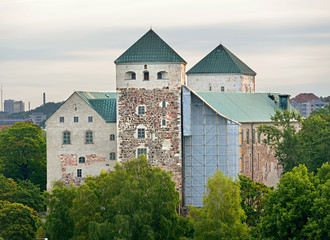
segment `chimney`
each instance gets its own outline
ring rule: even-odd
[[[44,91],[43,96],[43,105],[45,105],[46,101],[46,96]]]
[[[290,95],[286,94],[282,94],[280,95],[279,96],[279,105],[282,109],[283,110],[288,110],[289,100]]]

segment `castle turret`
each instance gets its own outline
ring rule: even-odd
[[[187,86],[196,91],[204,91],[227,92],[255,92],[255,79],[256,73],[237,57],[221,44],[213,50],[205,57],[190,69],[187,73]]]
[[[128,161],[134,158],[141,154],[146,154],[151,165],[160,167],[172,173],[174,179],[177,183],[177,189],[181,190],[182,175],[181,171],[182,165],[181,132],[181,87],[185,82],[185,70],[186,62],[165,42],[152,30],[150,30],[120,56],[115,62],[116,66],[117,101],[118,105],[117,112],[117,125],[118,143],[117,147],[118,159],[122,161]]]

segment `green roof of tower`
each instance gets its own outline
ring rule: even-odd
[[[115,61],[115,63],[140,62],[172,62],[187,63],[164,41],[151,29],[144,35],[128,49],[119,57]]]
[[[216,73],[235,73],[252,75],[256,75],[256,73],[237,57],[221,44],[217,47],[190,69],[186,75],[193,74]]]

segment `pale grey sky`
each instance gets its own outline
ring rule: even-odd
[[[330,1],[326,0],[198,0],[123,0],[119,1],[105,0],[0,0],[0,81],[3,85],[4,99],[8,98],[30,102],[33,109],[42,103],[42,93],[46,91],[47,101],[62,101],[69,97],[74,90],[99,91],[115,91],[115,66],[113,61],[152,27],[155,32],[161,37],[188,62],[187,71],[221,42],[257,73],[256,86],[258,92],[280,92],[295,95],[301,92],[313,92],[319,96],[330,96]]]

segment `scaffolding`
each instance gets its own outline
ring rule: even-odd
[[[217,170],[220,170],[227,176],[235,178],[239,172],[239,124],[219,115],[204,102],[188,90],[184,89],[183,96],[184,114],[183,112],[184,132],[184,191],[185,205],[192,205],[198,207],[203,206],[202,201],[203,194],[209,177],[212,177]]]

